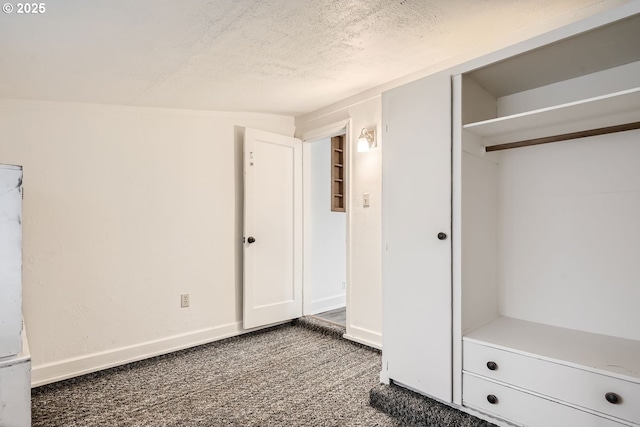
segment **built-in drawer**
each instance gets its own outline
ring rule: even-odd
[[[464,340],[463,349],[463,370],[503,382],[534,392],[635,423],[640,425],[640,384],[578,368],[547,360],[499,349]]]
[[[463,377],[463,405],[472,409],[497,417],[515,424],[530,427],[619,427],[627,425],[571,407],[518,390],[496,382],[465,373]]]

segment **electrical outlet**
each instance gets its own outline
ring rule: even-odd
[[[189,298],[189,294],[181,294],[181,308],[184,308],[189,307],[190,303]]]
[[[345,290],[346,288],[346,282],[344,281],[342,281],[342,290]]]

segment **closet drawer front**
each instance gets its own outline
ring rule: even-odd
[[[463,405],[468,407],[519,425],[524,425],[528,427],[565,427],[569,426],[592,427],[620,427],[626,425],[598,416],[517,390],[511,388],[507,386],[467,374],[463,374]],[[490,404],[489,399],[495,402]],[[495,399],[487,397],[494,396]]]
[[[583,407],[629,421],[640,424],[640,384],[627,381],[556,363],[497,349],[472,342],[465,341],[463,348],[463,370],[503,382]],[[607,393],[612,400],[617,399],[617,403],[610,403],[607,399]],[[491,366],[492,361],[496,366]],[[610,394],[615,394],[615,398]]]

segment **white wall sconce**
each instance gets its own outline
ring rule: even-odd
[[[357,152],[366,152],[372,149],[377,147],[375,136],[375,130],[368,130],[365,128],[363,128],[357,142]]]

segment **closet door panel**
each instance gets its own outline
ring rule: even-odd
[[[451,245],[450,241],[451,217],[451,82],[449,74],[437,74],[390,91],[383,94],[383,272],[383,375],[391,380],[447,402],[451,401],[452,370],[451,361]]]

